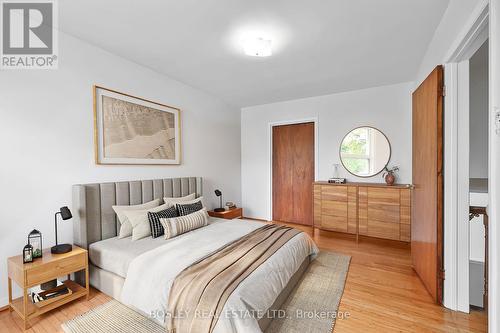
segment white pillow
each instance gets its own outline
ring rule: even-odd
[[[196,199],[196,195],[197,194],[193,193],[183,197],[170,198],[172,197],[163,197],[164,203],[169,205],[169,207],[174,206],[178,203],[184,203],[184,202]]]
[[[195,203],[199,201],[201,201],[204,208],[205,206],[203,199],[203,196],[200,197],[196,198],[196,199],[185,201],[180,202],[176,202],[174,205],[176,206],[178,204],[187,205]]]
[[[119,221],[121,225],[120,228],[118,238],[124,238],[132,235],[132,227],[130,223],[124,213],[127,211],[140,210],[145,210],[150,209],[156,207],[160,205],[160,199],[156,199],[149,202],[143,204],[135,205],[126,205],[118,206],[120,205],[111,206],[117,215]]]
[[[146,237],[151,236],[151,231],[149,222],[148,217],[148,212],[158,212],[166,209],[172,206],[168,205],[164,204],[150,209],[142,210],[135,210],[125,211],[124,213],[129,221],[132,228],[132,233],[131,231],[133,241],[141,239]]]
[[[188,215],[171,218],[159,218],[164,230],[165,239],[172,238],[189,231],[194,230],[207,225],[208,223],[208,214],[206,208],[203,209]]]

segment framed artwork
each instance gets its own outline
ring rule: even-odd
[[[94,86],[94,110],[95,158],[97,164],[129,164],[142,165],[181,164],[181,113],[180,109],[98,86]]]

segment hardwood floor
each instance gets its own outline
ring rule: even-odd
[[[487,317],[484,311],[473,311],[469,314],[455,312],[436,305],[411,267],[410,245],[396,241],[376,240],[364,237],[356,244],[354,236],[316,230],[313,237],[320,249],[342,253],[352,256],[344,293],[339,308],[339,312],[350,313],[346,319],[338,319],[335,328],[334,333],[354,332],[487,332]],[[294,226],[308,232],[312,236],[312,227]]]
[[[351,236],[316,230],[313,236],[312,227],[295,225],[294,226],[307,232],[314,238],[320,249],[344,253],[352,257],[348,276],[339,311],[349,315],[345,318],[337,320],[334,332],[338,333],[347,332],[487,332],[487,317],[483,311],[472,311],[470,315],[451,311],[434,304],[431,298],[412,269],[409,245],[397,242],[361,238],[358,245]],[[61,323],[70,319],[108,301],[110,297],[92,289],[90,301],[80,300],[66,305],[31,321],[32,327],[26,332],[47,333],[62,332]],[[7,310],[0,312],[0,332],[22,332],[22,322],[16,314]]]

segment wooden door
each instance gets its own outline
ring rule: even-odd
[[[273,214],[273,220],[278,221],[288,222],[308,225],[312,225],[314,168],[314,123],[302,123],[300,124],[286,125],[273,127],[272,166],[273,177],[272,181],[273,189],[273,204],[272,208]]]
[[[412,106],[413,150],[413,180],[411,238],[411,246],[413,267],[434,300],[438,303],[442,303],[443,275],[443,175],[443,67],[438,65],[413,94]]]

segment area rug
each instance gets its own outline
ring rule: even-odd
[[[296,333],[309,332],[328,333],[333,331],[339,305],[343,292],[351,257],[335,253],[323,251],[311,263],[306,272],[283,305],[281,311],[274,312],[274,318],[265,333]],[[112,300],[88,312],[62,324],[63,330],[67,333],[155,333],[166,332],[164,328],[140,314],[116,301]]]

